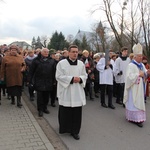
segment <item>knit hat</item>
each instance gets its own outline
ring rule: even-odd
[[[54,49],[50,49],[49,52],[50,56],[52,54],[56,54],[56,50]]]
[[[133,49],[133,53],[134,55],[137,54],[143,54],[143,49],[141,44],[139,43],[137,44],[135,44],[132,49]]]

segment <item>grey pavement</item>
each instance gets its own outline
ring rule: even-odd
[[[150,148],[150,99],[147,100],[146,107],[147,120],[144,124],[143,128],[140,128],[136,125],[128,122],[125,118],[125,110],[122,105],[116,104],[115,102],[115,98],[113,98],[113,101],[116,108],[117,109],[113,110],[109,108],[105,108],[101,107],[99,100],[99,98],[97,98],[93,101],[89,101],[91,100],[87,99],[87,104],[83,107],[82,124],[80,134],[80,140],[77,141],[72,138],[69,134],[59,134],[58,129],[59,128],[58,123],[58,102],[56,108],[51,108],[53,107],[49,106],[49,109],[51,112],[50,116],[46,115],[44,117],[46,118],[53,128],[70,150],[149,150]]]
[[[51,127],[55,133],[57,135],[55,139],[57,139],[54,143],[54,145],[58,145],[58,141],[57,136],[59,137],[69,150],[148,150],[150,149],[150,145],[149,141],[150,137],[150,98],[147,99],[146,108],[147,119],[145,123],[144,124],[143,128],[140,128],[136,125],[128,122],[125,118],[125,110],[122,105],[116,104],[115,102],[115,98],[113,98],[113,102],[116,108],[115,110],[110,109],[101,107],[99,98],[95,98],[95,101],[90,101],[88,97],[86,106],[83,107],[82,124],[80,134],[80,140],[76,140],[69,134],[59,134],[58,113],[58,104],[57,100],[56,103],[57,107],[51,107],[49,104],[48,109],[50,110],[50,114],[44,114],[43,118],[47,120],[47,122]],[[25,89],[26,94],[26,98],[29,103],[36,107],[36,101],[32,102],[29,101],[29,99],[27,91]],[[61,147],[59,150],[65,150],[67,149]],[[35,119],[37,115],[37,109],[35,112]],[[51,138],[51,143],[53,143],[53,138]],[[50,136],[54,136],[54,134],[50,134]],[[107,95],[106,98],[107,100]]]
[[[0,150],[54,150],[54,149],[52,145],[43,131],[34,117],[28,108],[26,104],[22,98],[23,107],[21,109],[19,108],[15,105],[10,105],[11,101],[6,98],[7,97],[2,97],[2,102],[1,100],[2,105],[0,105]]]

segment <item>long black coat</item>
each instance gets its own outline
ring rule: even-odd
[[[48,57],[46,60],[42,58],[41,54],[39,54],[32,62],[31,67],[29,72],[29,76],[30,84],[31,82],[34,86],[35,90],[40,91],[52,91],[54,82],[55,82],[56,63],[55,62],[52,58]]]

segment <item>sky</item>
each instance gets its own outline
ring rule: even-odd
[[[39,36],[44,36],[51,37],[55,31],[60,32],[67,38],[68,35],[71,34],[74,36],[76,35],[79,29],[83,31],[92,31],[92,26],[100,21],[101,15],[98,11],[91,15],[91,11],[100,4],[101,0],[0,0],[0,45],[5,43],[8,44],[15,41],[27,41],[30,45],[33,37],[37,38]]]

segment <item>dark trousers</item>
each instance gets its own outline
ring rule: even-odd
[[[49,100],[49,91],[37,91],[37,107],[38,111],[42,111],[46,109],[47,109],[47,107]]]
[[[28,91],[31,99],[31,97],[34,97],[34,88],[30,86],[28,86]]]
[[[106,87],[107,89],[108,94],[107,92],[108,96],[108,105],[112,105],[112,101],[113,91],[113,85],[100,84],[100,88],[101,94],[100,98],[101,100],[101,104],[104,104],[105,102],[105,97],[106,93],[105,95],[106,91]]]
[[[6,93],[6,85],[4,84],[0,84],[0,100],[1,98],[1,90],[4,96]]]
[[[69,107],[59,106],[58,121],[59,119],[59,133],[68,133],[79,134],[81,126],[82,114],[82,107]]]
[[[100,89],[99,84],[99,82],[94,82],[94,90],[95,94],[98,93],[99,93],[99,87]]]
[[[113,95],[115,98],[117,94],[117,90],[116,83],[117,82],[113,81]]]
[[[119,101],[123,102],[124,90],[125,83],[116,83],[116,85],[117,91],[116,89],[117,93],[116,98],[117,96],[116,102],[121,102]]]
[[[57,91],[57,85],[53,85],[53,88],[51,92],[50,93],[51,103],[52,104],[50,105],[55,104],[56,97]]]
[[[92,82],[87,82],[85,88],[85,93],[87,97],[88,95],[89,92],[90,99],[93,95],[92,92]]]

